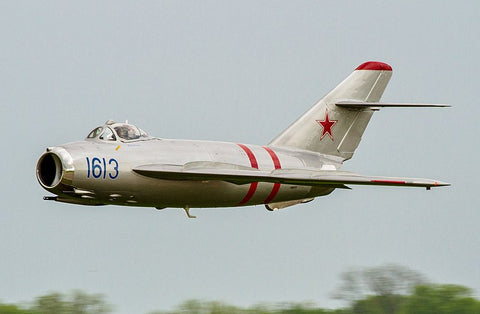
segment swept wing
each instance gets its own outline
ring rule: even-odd
[[[424,187],[428,189],[439,186],[446,186],[451,184],[435,180],[419,178],[388,177],[378,176],[366,176],[351,172],[331,170],[293,169],[278,169],[270,171],[259,170],[254,168],[225,163],[207,162],[193,162],[181,165],[154,164],[137,166],[132,170],[137,173],[149,177],[167,180],[184,180],[201,181],[218,180],[230,182],[236,184],[248,184],[254,182],[262,182],[288,184],[310,186],[318,186],[340,188],[347,188],[346,185],[371,185],[394,186]]]

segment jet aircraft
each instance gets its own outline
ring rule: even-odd
[[[239,143],[168,139],[149,136],[144,131],[132,124],[109,121],[90,132],[85,140],[47,148],[45,153],[39,158],[36,168],[36,176],[41,186],[55,195],[43,197],[47,200],[84,205],[119,205],[153,207],[160,209],[171,207],[183,208],[190,218],[189,208],[246,206],[262,204],[271,211],[311,201],[316,197],[328,195],[338,188],[348,188],[352,185],[408,186],[429,188],[450,185],[439,180],[411,178],[367,176],[341,170],[343,162],[352,158],[370,119],[375,111],[387,107],[448,107],[442,104],[394,103],[379,102],[392,74],[392,68],[386,63],[370,61],[360,65],[343,81],[289,126],[268,144],[263,146]]]

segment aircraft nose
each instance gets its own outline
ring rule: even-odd
[[[36,172],[37,179],[44,189],[51,191],[60,186],[60,184],[67,185],[72,184],[74,171],[73,160],[70,154],[63,147],[49,147],[43,155],[39,159],[37,163]]]

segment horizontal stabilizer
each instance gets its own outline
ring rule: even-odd
[[[132,170],[142,175],[154,178],[168,180],[184,180],[199,181],[218,180],[230,182],[236,184],[248,184],[254,182],[262,182],[287,184],[309,186],[317,186],[337,188],[345,187],[345,185],[374,185],[424,187],[428,189],[439,186],[447,186],[451,184],[431,179],[365,176],[350,172],[331,170],[289,169],[278,169],[270,171],[264,171],[253,168],[239,166],[232,164],[216,163],[215,162],[196,162],[183,165],[166,165],[158,164],[138,166]]]
[[[444,104],[437,104],[415,103],[393,103],[373,102],[369,102],[349,101],[340,101],[335,103],[335,105],[340,107],[356,109],[369,108],[373,109],[377,108],[390,107],[404,107],[408,108],[419,107],[451,107],[450,105]]]

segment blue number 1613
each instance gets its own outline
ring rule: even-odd
[[[86,156],[87,168],[87,178],[93,177],[97,179],[100,178],[106,179],[108,174],[108,178],[113,179],[117,179],[119,172],[119,165],[116,159],[110,158],[108,161],[104,158],[93,157],[92,159]]]

